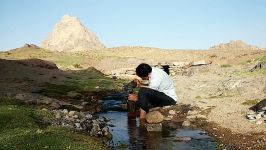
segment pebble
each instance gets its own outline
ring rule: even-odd
[[[178,141],[182,141],[186,142],[187,141],[191,141],[193,139],[190,137],[176,137],[175,140]]]
[[[70,117],[74,116],[75,112],[76,111],[69,111],[69,116],[72,116]]]
[[[112,135],[109,131],[108,125],[109,126],[114,126],[114,125],[109,124],[110,119],[105,117],[94,116],[89,113],[80,112],[76,111],[69,111],[66,109],[62,109],[64,110],[55,110],[51,111],[55,117],[56,119],[51,123],[54,125],[59,125],[69,127],[81,132],[85,132],[90,133],[91,136],[100,136],[104,137],[108,140],[110,140],[112,139]]]
[[[61,117],[61,113],[60,112],[56,112],[55,117],[56,119],[60,119]]]
[[[68,114],[68,110],[67,109],[63,109],[62,111],[63,112],[61,113]]]
[[[81,126],[81,124],[79,123],[75,123],[76,128],[80,128]]]
[[[176,111],[174,110],[169,110],[169,114],[171,115],[175,115],[176,113]]]
[[[261,114],[257,114],[255,117],[255,119],[260,119],[261,118]]]
[[[42,111],[48,111],[48,109],[44,108],[42,108]]]
[[[191,125],[190,121],[187,120],[183,122],[182,125],[184,127],[189,127]]]
[[[92,115],[88,113],[85,117],[85,118],[90,119],[92,119],[93,116]]]

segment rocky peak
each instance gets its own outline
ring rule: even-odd
[[[68,52],[85,51],[89,50],[100,49],[105,48],[105,47],[99,40],[93,32],[92,32],[84,26],[83,26],[77,17],[73,17],[69,15],[64,15],[61,19],[55,26],[52,32],[47,39],[43,41],[42,46],[44,48],[49,49],[53,51]]]
[[[256,50],[260,49],[258,47],[249,45],[240,40],[233,40],[228,43],[222,43],[218,45],[213,46],[209,49],[214,50],[220,50],[235,49],[245,49]]]

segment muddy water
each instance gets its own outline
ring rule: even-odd
[[[216,142],[203,131],[199,129],[183,129],[171,130],[163,128],[163,132],[147,132],[140,124],[138,118],[128,118],[127,112],[117,111],[107,111],[109,112],[99,114],[111,119],[111,123],[115,126],[109,128],[113,136],[113,142],[111,145],[113,150],[114,149],[140,150],[150,149],[154,150],[189,150],[193,149],[204,150],[213,150],[217,149]],[[180,141],[180,137],[189,137],[188,141]]]

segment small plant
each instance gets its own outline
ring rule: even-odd
[[[74,64],[73,66],[76,68],[84,68],[79,64]]]
[[[201,96],[197,96],[194,98],[198,99],[202,99],[202,97]]]
[[[258,100],[256,99],[250,99],[252,100],[247,100],[241,104],[246,105],[250,105],[248,106],[254,105],[258,103]]]
[[[220,66],[223,68],[233,67],[231,66],[233,65],[228,64],[224,64]]]
[[[215,54],[213,54],[209,57],[212,58],[217,58],[217,55]]]

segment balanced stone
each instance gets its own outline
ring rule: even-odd
[[[149,112],[146,116],[146,120],[147,122],[152,124],[157,123],[159,123],[163,121],[164,117],[159,111],[151,111],[153,112]]]
[[[157,131],[158,132],[162,131],[162,123],[149,123],[151,124],[146,124],[146,127],[147,131],[152,132],[153,131]]]

